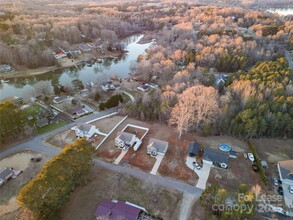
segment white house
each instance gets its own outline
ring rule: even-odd
[[[149,143],[147,147],[147,154],[152,154],[150,155],[156,156],[158,154],[165,155],[167,151],[168,147],[168,142],[152,138],[150,138]]]
[[[115,146],[121,148],[126,147],[124,146],[132,147],[134,143],[138,141],[139,140],[136,136],[136,135],[130,133],[124,132],[119,132],[117,137],[115,139]]]
[[[150,90],[150,86],[147,84],[143,84],[145,85],[141,85],[137,87],[138,90],[144,92],[146,92]]]
[[[102,83],[102,90],[106,92],[110,90],[115,90],[115,85],[111,82],[113,81],[110,81]]]
[[[284,197],[284,201],[287,207],[292,208],[293,208],[293,194],[292,190],[290,190],[293,186],[293,160],[287,160],[285,161],[279,161],[277,165],[279,173],[280,179],[282,181],[282,185]]]
[[[99,131],[94,125],[82,123],[79,123],[79,124],[71,129],[75,131],[75,132],[76,137],[85,137],[87,139],[91,138],[94,134],[98,134],[99,132]]]

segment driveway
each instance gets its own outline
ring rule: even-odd
[[[293,194],[289,192],[289,189],[290,183],[286,182],[288,181],[284,179],[282,183],[282,187],[284,192],[284,201],[286,206],[290,208],[293,208]]]
[[[163,158],[164,158],[164,155],[162,155],[158,154],[155,158],[156,158],[156,161],[150,173],[156,175],[158,169],[161,163]]]
[[[187,156],[186,163],[186,165],[198,175],[199,179],[196,186],[197,187],[204,190],[205,188],[206,190],[206,183],[208,179],[211,167],[212,166],[206,165],[208,164],[203,164],[203,167],[199,170],[198,170],[193,166],[193,162],[196,162],[196,159],[192,157]]]

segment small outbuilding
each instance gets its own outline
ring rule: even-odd
[[[200,144],[194,141],[190,142],[190,143],[187,150],[187,154],[191,157],[198,156],[200,148]]]

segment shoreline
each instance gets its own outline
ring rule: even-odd
[[[73,61],[72,63],[72,58],[63,58],[58,61],[61,63],[60,66],[54,65],[56,66],[40,67],[35,69],[31,69],[15,70],[11,72],[5,73],[0,73],[0,80],[6,80],[14,78],[23,78],[28,77],[50,73],[68,68],[72,68],[73,67],[82,65],[82,63],[85,59],[90,57],[92,59],[109,59],[118,58],[122,55],[124,54],[107,51],[103,54],[94,55],[90,53],[85,53],[81,56]],[[153,38],[152,38],[151,34],[155,33],[153,32],[143,32],[145,33],[141,33],[145,36],[136,43],[140,44],[144,44],[151,43]],[[129,36],[130,37],[134,35]]]

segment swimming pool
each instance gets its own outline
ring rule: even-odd
[[[220,144],[219,147],[220,150],[226,152],[227,152],[231,151],[231,147],[229,145],[225,144]]]

